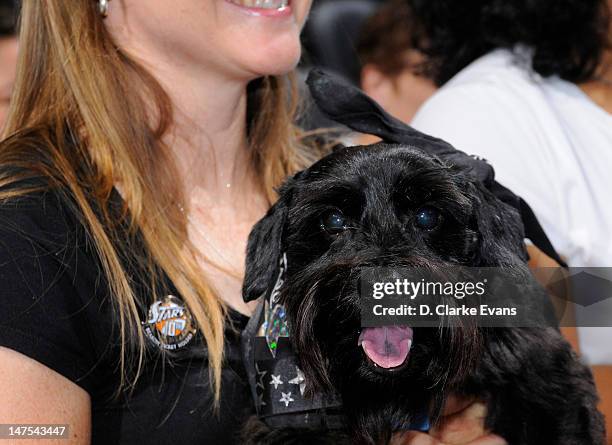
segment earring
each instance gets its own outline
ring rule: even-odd
[[[107,17],[108,13],[108,4],[109,0],[98,0],[98,8],[100,13],[103,18]]]

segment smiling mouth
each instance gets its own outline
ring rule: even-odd
[[[240,6],[251,8],[266,9],[275,10],[280,10],[288,7],[290,0],[229,0],[230,2]]]

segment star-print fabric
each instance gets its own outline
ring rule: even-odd
[[[288,337],[280,337],[275,358],[271,354],[266,341],[264,337],[255,337],[253,350],[255,359],[255,382],[257,411],[261,418],[278,414],[293,413],[341,406],[337,398],[325,397],[317,395],[312,399],[304,398],[306,383],[303,373],[296,364],[296,359],[289,341]]]

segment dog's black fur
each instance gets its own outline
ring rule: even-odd
[[[342,397],[352,444],[387,444],[395,428],[408,425],[416,413],[426,408],[434,424],[449,393],[485,400],[489,409],[485,425],[514,445],[536,445],[604,444],[603,418],[596,408],[597,398],[590,370],[580,362],[556,328],[415,328],[413,345],[407,365],[395,371],[384,371],[372,365],[358,346],[360,323],[358,278],[360,269],[369,266],[438,266],[442,265],[499,266],[528,273],[521,221],[514,209],[502,203],[464,169],[450,165],[413,147],[382,144],[340,149],[288,180],[281,189],[279,200],[253,230],[249,238],[244,293],[248,299],[263,295],[274,280],[280,255],[285,250],[289,264],[280,297],[289,317],[292,340],[311,392],[336,389]],[[415,214],[423,205],[440,210],[440,224],[432,230],[423,230],[414,223]],[[321,217],[331,210],[340,210],[346,218],[346,229],[333,234],[321,228]],[[260,428],[257,442],[273,443]],[[311,443],[298,441],[299,431],[290,432],[296,443]]]

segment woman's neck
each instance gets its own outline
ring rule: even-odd
[[[235,197],[257,190],[255,176],[251,168],[246,129],[247,81],[198,64],[180,63],[165,54],[138,41],[127,39],[125,49],[155,77],[169,97],[172,108],[172,126],[162,142],[167,144],[174,156],[178,176],[182,180],[185,196],[187,200],[194,189],[215,196],[228,196],[228,191]]]
[[[185,193],[188,235],[193,245],[201,255],[198,259],[203,271],[218,294],[227,304],[245,314],[250,314],[255,303],[247,304],[242,300],[241,291],[243,269],[247,238],[253,224],[263,216],[269,205],[252,168],[249,155],[246,126],[246,108],[247,104],[246,83],[218,79],[209,73],[187,73],[180,70],[163,70],[156,67],[155,74],[168,95],[173,105],[173,128],[164,141],[172,150]]]
[[[168,82],[162,77],[167,73],[161,73],[160,81],[170,97],[173,107],[173,126],[164,142],[171,148],[187,196],[195,189],[203,190],[214,195],[231,193],[233,195],[252,189],[254,178],[249,157],[246,127],[246,83],[217,79],[211,74],[206,78],[202,75],[192,75],[174,72],[168,73]]]

